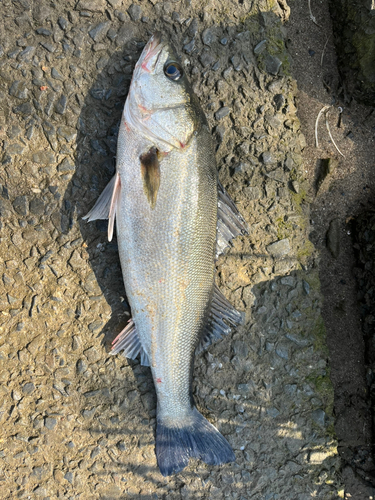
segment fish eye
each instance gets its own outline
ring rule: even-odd
[[[168,63],[164,66],[164,73],[170,80],[175,81],[179,80],[182,76],[183,75],[183,71],[181,67],[178,63],[172,62]]]

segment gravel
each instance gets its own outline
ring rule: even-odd
[[[247,2],[236,3],[223,20],[218,10],[205,10],[188,2],[137,2],[130,5],[117,0],[79,0],[74,7],[65,1],[50,3],[7,2],[0,23],[0,83],[2,147],[0,181],[0,274],[4,291],[0,297],[2,342],[0,346],[0,414],[3,440],[0,445],[2,499],[24,498],[240,498],[268,499],[337,498],[340,486],[337,444],[333,432],[332,395],[320,313],[321,302],[314,250],[308,245],[309,215],[301,200],[305,187],[299,159],[304,140],[298,131],[294,102],[296,88],[285,67],[284,32],[276,13],[268,14],[266,1],[252,8]],[[249,237],[241,236],[217,264],[217,281],[224,295],[244,314],[245,323],[195,359],[194,396],[198,405],[227,438],[235,450],[236,462],[215,467],[193,460],[183,474],[162,479],[157,467],[154,449],[156,402],[149,368],[108,353],[112,341],[130,317],[122,281],[116,243],[106,240],[106,223],[87,224],[80,219],[89,210],[113,174],[118,128],[133,69],[149,34],[156,29],[174,40],[193,88],[203,106],[216,143],[219,177],[248,223]],[[284,43],[272,46],[273,35]]]

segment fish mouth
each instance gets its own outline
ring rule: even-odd
[[[166,42],[163,40],[161,32],[155,32],[154,34],[146,45],[143,51],[143,57],[139,58],[142,60],[141,67],[143,70],[149,73],[154,69],[158,59],[157,55],[161,52],[162,48],[165,46]]]

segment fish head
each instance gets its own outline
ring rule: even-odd
[[[174,148],[181,149],[185,148],[194,134],[206,120],[197,98],[193,92],[181,63],[173,46],[158,33],[155,33],[145,47],[135,67],[131,84],[124,110],[124,119],[140,133],[150,139],[162,151],[169,151]]]

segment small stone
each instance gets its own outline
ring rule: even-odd
[[[78,251],[79,250],[74,250],[74,251],[68,262],[74,271],[75,270],[79,270],[86,266],[86,261],[83,259]]]
[[[223,46],[227,45],[228,42],[227,38],[222,38],[220,41],[220,42]]]
[[[311,415],[314,422],[321,426],[323,426],[325,425],[325,421],[326,415],[324,411],[322,409],[318,409],[318,410],[313,411]]]
[[[17,58],[19,60],[27,62],[30,62],[34,55],[36,47],[32,46],[29,46],[24,49],[24,50],[20,52]]]
[[[190,24],[187,31],[187,35],[194,38],[198,31],[198,19],[196,18],[194,18]]]
[[[265,50],[267,42],[267,39],[264,39],[255,46],[254,50],[254,54],[258,55],[259,54],[263,52]]]
[[[220,120],[226,116],[230,113],[230,108],[225,106],[221,108],[215,113],[215,118],[216,120]]]
[[[68,22],[65,18],[61,17],[58,18],[58,23],[61,29],[65,31],[66,31],[68,26]]]
[[[90,363],[93,363],[99,360],[101,356],[101,354],[93,347],[90,348],[84,351],[84,355],[86,356]]]
[[[44,212],[44,202],[40,198],[36,198],[30,201],[29,209],[32,214],[37,215],[42,215]]]
[[[65,113],[67,105],[67,97],[64,95],[62,95],[55,105],[55,111],[59,114],[63,115]]]
[[[130,17],[133,21],[137,22],[141,19],[142,13],[141,7],[139,5],[135,4],[131,4],[127,11]]]
[[[183,46],[183,49],[186,53],[190,54],[194,49],[195,45],[195,40],[194,37],[191,41]]]
[[[309,283],[304,280],[303,281],[303,288],[307,296],[308,295],[310,294],[310,287]]]
[[[268,415],[273,418],[275,418],[280,414],[279,410],[276,409],[278,408],[273,407],[271,408],[269,408],[266,410]]]
[[[57,134],[59,137],[63,137],[67,142],[71,142],[75,140],[77,136],[77,133],[75,129],[71,127],[66,126],[62,125],[64,126],[60,126],[57,130]]]
[[[40,27],[42,28],[38,28],[36,31],[37,34],[45,36],[51,36],[52,34],[52,32],[46,28]]]
[[[231,62],[234,68],[234,70],[238,72],[239,71],[243,68],[243,64],[241,60],[240,56],[236,55],[231,58]]]
[[[259,187],[257,186],[249,186],[243,189],[246,197],[247,198],[250,200],[259,200],[261,197],[261,192]]]
[[[119,441],[116,445],[117,448],[121,451],[126,451],[126,449],[127,449],[124,441]]]
[[[282,63],[278,57],[270,55],[268,55],[265,60],[266,71],[270,74],[273,75],[277,75],[282,64]]]
[[[9,94],[20,99],[24,99],[27,98],[28,92],[25,82],[24,82],[17,80],[18,81],[14,81],[9,90]]]
[[[102,327],[103,323],[102,321],[98,320],[96,320],[88,325],[88,329],[92,332],[94,332],[98,330]]]
[[[267,151],[262,153],[261,158],[262,162],[267,165],[272,164],[276,162],[276,160],[271,152],[270,152]]]
[[[106,0],[79,0],[78,4],[76,5],[76,9],[80,11],[99,12],[104,12],[106,8]]]
[[[285,99],[283,95],[281,94],[276,94],[273,99],[277,111],[278,111],[283,107],[285,103]]]
[[[23,387],[22,390],[24,394],[30,394],[35,390],[35,386],[31,381],[30,383],[26,383]]]
[[[110,22],[102,22],[89,31],[89,35],[95,42],[99,42],[103,40],[105,37],[110,27]]]
[[[56,47],[52,44],[47,42],[42,42],[39,44],[48,51],[48,52],[53,53],[56,51]]]
[[[97,408],[93,408],[90,410],[84,410],[83,409],[82,414],[85,419],[90,419],[94,416],[96,409]]]
[[[10,201],[2,198],[0,198],[0,217],[4,217],[5,218],[9,217],[12,213],[12,207]]]
[[[290,239],[286,238],[273,243],[267,246],[267,250],[273,257],[278,258],[289,254],[291,250],[289,240]]]
[[[294,191],[294,192],[298,194],[300,190],[300,186],[298,181],[292,181],[292,187]]]
[[[214,34],[211,29],[208,28],[204,30],[201,36],[202,40],[204,44],[209,46],[214,42],[216,38]]]
[[[33,162],[38,164],[49,165],[55,163],[55,155],[50,151],[43,151],[43,150],[37,152],[33,154]]]
[[[47,429],[52,430],[56,426],[57,422],[57,420],[55,418],[51,417],[45,417],[44,421],[44,425]]]
[[[56,79],[57,80],[64,81],[65,79],[58,71],[54,66],[51,70],[51,74],[52,78]]]
[[[17,143],[13,143],[15,144],[10,144],[5,148],[6,153],[12,156],[13,155],[19,155],[23,153],[24,149],[24,148],[21,144]]]
[[[33,110],[33,109],[30,102],[26,102],[21,104],[20,105],[13,108],[13,112],[16,114],[20,114],[26,116],[32,114]]]
[[[73,482],[73,474],[72,472],[68,472],[64,475],[64,479],[65,479],[70,483],[72,484]]]
[[[276,353],[280,358],[288,360],[289,358],[289,351],[288,346],[283,343],[284,342],[279,342],[276,347],[275,351]]]
[[[57,167],[57,171],[61,173],[67,173],[74,172],[75,170],[75,166],[70,160],[67,156]]]
[[[205,51],[199,58],[200,61],[203,67],[205,67],[205,68],[213,64],[214,60],[214,57],[207,51]]]
[[[340,223],[339,219],[333,219],[330,223],[329,228],[326,235],[326,244],[332,256],[337,259],[340,253]]]

